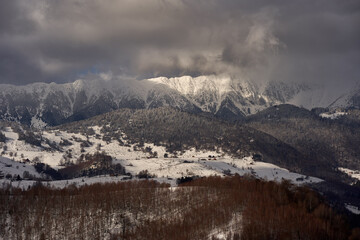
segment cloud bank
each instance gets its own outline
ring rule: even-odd
[[[360,80],[360,2],[356,0],[301,0],[288,1],[248,0],[115,0],[5,0],[1,2],[0,15],[0,83],[24,84],[34,82],[68,82],[89,74],[98,74],[109,81],[113,76],[123,75],[140,79],[150,77],[163,76],[167,77],[189,75],[227,74],[235,78],[261,82],[273,80],[344,84]]]

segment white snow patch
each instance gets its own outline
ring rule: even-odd
[[[232,219],[229,222],[229,223],[224,226],[213,229],[208,236],[208,239],[211,240],[215,238],[215,239],[222,240],[226,240],[230,233],[231,234],[238,233],[238,235],[241,231],[242,225],[242,217],[241,213],[237,212],[239,213],[233,213]]]
[[[17,140],[19,136],[18,135],[18,134],[13,131],[10,127],[5,128],[5,131],[3,132],[7,139],[8,140]]]
[[[320,117],[324,118],[335,119],[340,118],[338,117],[348,114],[345,112],[337,112],[333,113],[322,113],[321,112]]]
[[[42,129],[46,127],[47,125],[48,124],[44,122],[40,119],[36,117],[32,117],[31,122],[31,127],[38,129]]]
[[[355,179],[360,180],[360,171],[358,170],[354,170],[346,168],[340,167],[337,169],[340,170],[342,172]]]
[[[359,215],[360,213],[360,209],[357,207],[349,204],[345,204],[345,208],[351,212],[357,215]]]

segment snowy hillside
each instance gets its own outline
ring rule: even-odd
[[[99,151],[104,152],[113,158],[113,164],[119,163],[124,166],[127,172],[134,176],[138,175],[141,172],[146,171],[160,181],[175,184],[177,178],[186,177],[219,175],[220,176],[239,174],[240,175],[250,174],[263,179],[280,181],[283,179],[291,180],[294,184],[313,183],[321,181],[320,179],[290,172],[275,165],[258,161],[254,161],[252,157],[234,158],[222,152],[210,151],[197,151],[193,149],[175,154],[167,152],[165,148],[151,144],[145,143],[143,147],[139,147],[138,144],[129,144],[124,133],[121,140],[124,144],[120,145],[118,141],[112,140],[103,140],[103,135],[99,126],[92,126],[93,135],[76,134],[55,130],[41,131],[42,143],[41,147],[31,145],[22,140],[19,140],[18,133],[14,132],[12,128],[8,127],[4,133],[7,139],[6,143],[2,143],[2,155],[0,169],[4,174],[20,175],[22,178],[24,170],[37,177],[41,177],[30,163],[42,162],[56,169],[61,169],[69,165],[77,163],[79,158],[87,154],[93,154]],[[106,178],[95,178],[90,182],[103,181],[118,181],[123,178]],[[54,181],[51,185],[58,186],[65,186],[65,182]],[[23,180],[24,188],[30,184]],[[78,179],[73,182],[80,182]]]

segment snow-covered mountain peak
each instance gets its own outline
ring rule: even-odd
[[[149,79],[151,82],[164,84],[173,89],[181,93],[186,95],[190,95],[194,96],[208,91],[215,92],[221,95],[225,94],[233,90],[233,81],[230,77],[226,76],[220,76],[211,75],[207,76],[192,77],[190,76],[175,77],[171,78],[161,77]]]
[[[76,80],[76,81],[72,83],[73,88],[76,90],[80,90],[84,89],[84,84],[85,86],[84,80],[80,79]]]

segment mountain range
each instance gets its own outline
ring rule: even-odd
[[[360,104],[360,92],[356,86],[348,90],[334,94],[328,91],[326,87],[313,85],[283,82],[271,82],[260,84],[240,80],[225,76],[210,76],[193,77],[187,76],[171,78],[162,77],[142,80],[126,79],[108,81],[100,80],[77,80],[71,83],[62,84],[50,83],[35,83],[23,86],[19,86],[4,84],[0,84],[0,119],[16,121],[29,126],[37,127],[52,126],[83,119],[114,110],[123,108],[138,109],[150,109],[159,107],[168,106],[191,113],[209,113],[218,117],[228,119],[241,119],[248,115],[256,113],[271,106],[287,103],[311,109],[317,107],[327,108],[346,107],[353,107],[358,108]]]

